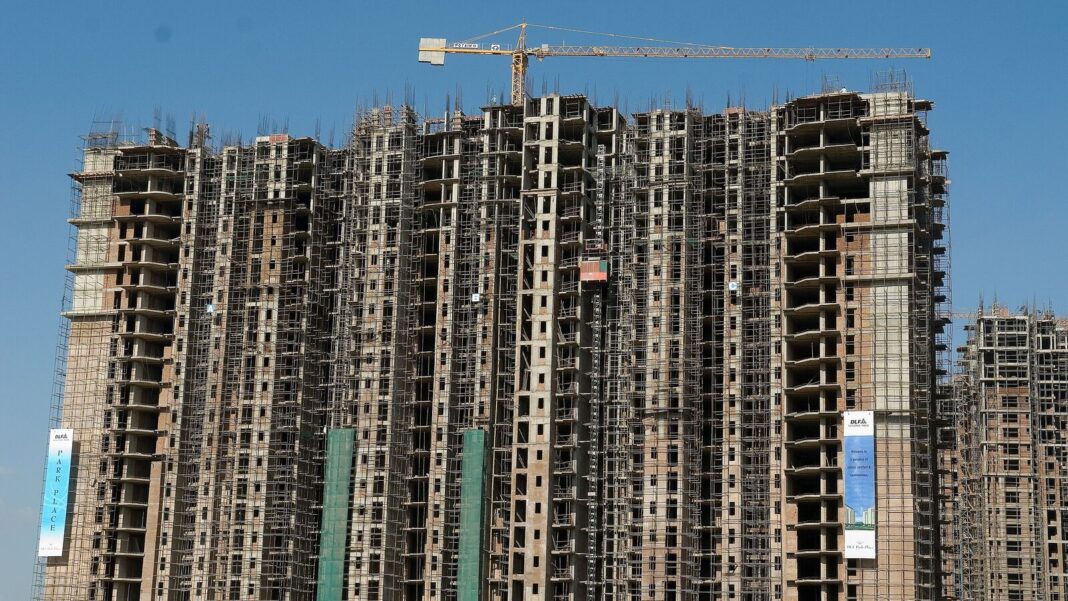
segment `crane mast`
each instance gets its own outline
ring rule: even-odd
[[[528,57],[525,44],[526,28],[526,22],[520,24],[520,33],[516,47],[512,54],[511,87],[511,101],[513,105],[522,105],[525,94],[525,83],[529,57]]]
[[[525,97],[525,83],[530,57],[540,60],[549,57],[592,57],[760,59],[790,59],[810,61],[832,59],[931,58],[930,48],[885,47],[881,48],[825,48],[809,47],[787,48],[750,48],[687,44],[672,46],[655,44],[651,45],[616,46],[548,45],[528,46],[526,36],[528,23],[522,22],[516,25],[463,41],[450,43],[444,38],[421,38],[419,46],[419,61],[438,66],[444,65],[445,54],[468,54],[488,56],[511,56],[511,104],[522,105]],[[514,47],[496,43],[487,44],[477,41],[513,29],[519,29],[518,39]],[[589,34],[596,33],[558,27],[528,25],[533,27]],[[643,41],[664,42],[649,38],[634,38]],[[633,37],[614,34],[598,34],[614,37]]]

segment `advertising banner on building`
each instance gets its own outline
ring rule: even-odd
[[[874,559],[876,555],[875,504],[874,414],[870,411],[847,411],[843,413],[844,433],[844,479],[846,514],[845,533],[845,558]]]
[[[73,442],[73,430],[69,429],[50,429],[47,463],[47,469],[44,487],[38,555],[42,557],[54,557],[63,555],[70,472]]]

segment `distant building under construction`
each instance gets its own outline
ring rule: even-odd
[[[931,148],[925,120],[932,103],[915,98],[906,84],[890,81],[867,93],[830,91],[759,110],[657,109],[627,116],[578,96],[552,95],[423,122],[407,107],[363,111],[343,148],[281,134],[215,145],[205,125],[195,125],[185,148],[155,129],[135,141],[110,132],[88,136],[71,222],[76,227],[62,402],[54,427],[73,430],[73,456],[62,548],[46,554],[39,594],[46,601],[250,600],[605,601],[939,599],[955,595],[941,426],[946,408],[946,153]]]
[[[1046,312],[1024,311],[1014,313],[997,305],[979,311],[967,326],[968,340],[960,350],[960,367],[956,382],[960,409],[956,427],[959,452],[956,522],[959,534],[962,598],[981,601],[1068,600],[1068,539],[1064,530],[1068,525],[1068,321]]]

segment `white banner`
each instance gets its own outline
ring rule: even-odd
[[[876,557],[875,482],[874,421],[874,413],[870,411],[845,411],[843,415],[844,437],[844,477],[846,516],[844,527],[845,541],[844,557],[849,558],[872,559]]]
[[[72,457],[73,429],[51,429],[50,433],[47,462],[47,470],[44,486],[39,541],[38,556],[43,557],[63,556],[70,473],[70,466]]]

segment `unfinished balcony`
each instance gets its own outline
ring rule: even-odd
[[[135,556],[120,556],[114,558],[114,570],[110,576],[105,575],[105,579],[115,582],[119,591],[129,590],[129,593],[120,592],[116,599],[136,599],[142,576],[143,553]]]
[[[800,501],[786,508],[787,512],[796,511],[796,518],[788,521],[787,530],[812,530],[821,531],[826,529],[837,532],[840,526],[839,522],[837,501],[827,500],[809,499]]]
[[[820,262],[787,263],[785,267],[785,278],[783,283],[788,289],[798,291],[805,290],[817,292],[821,290],[827,291],[836,290],[840,285],[841,279],[837,273],[836,265],[833,259]]]
[[[836,230],[837,232],[837,225],[830,225],[826,228],[822,225],[818,225],[803,235],[787,236],[784,252],[784,261],[788,264],[793,265],[801,263],[826,263],[826,259],[833,258],[838,254]]]
[[[554,474],[567,475],[574,475],[578,473],[576,462],[570,451],[562,451],[552,460],[551,469]]]
[[[820,447],[806,446],[797,447],[787,450],[786,473],[801,476],[820,476],[825,473],[838,472],[837,446],[831,445],[825,445]]]
[[[827,366],[837,366],[840,362],[835,342],[831,339],[813,339],[806,341],[792,341],[786,343],[785,366],[789,368],[823,368]]]
[[[184,192],[184,181],[180,179],[175,180],[167,179],[156,176],[137,176],[129,175],[122,177],[116,175],[113,181],[112,193],[121,200],[146,199],[175,202],[182,199]]]
[[[815,558],[830,562],[834,561],[843,553],[838,547],[838,528],[836,527],[818,530],[814,529],[805,529],[797,531],[796,538],[796,550],[793,555],[799,558]]]
[[[840,333],[837,329],[837,321],[835,315],[830,313],[819,314],[821,315],[805,314],[797,315],[787,320],[784,335],[786,343],[809,343],[825,339],[833,341],[840,338]]]
[[[571,514],[554,515],[553,526],[554,532],[550,549],[550,553],[554,555],[566,555],[576,553],[576,546],[575,539],[567,534],[563,529],[568,529],[574,526],[574,520]]]
[[[570,127],[566,125],[561,127],[561,137],[558,143],[557,150],[557,161],[564,165],[575,166],[580,166],[586,163],[587,148],[585,140],[587,132],[585,127],[579,123]]]
[[[147,343],[168,343],[173,335],[173,321],[167,321],[151,319],[135,315],[129,315],[122,321],[124,325],[118,333],[124,340],[135,339],[143,340]]]
[[[798,599],[806,598],[801,595],[801,589],[800,585],[807,584],[823,585],[828,584],[837,584],[841,582],[838,569],[839,558],[837,553],[831,554],[831,557],[823,557],[820,552],[813,555],[806,554],[796,558],[796,578],[794,582],[798,585]],[[814,599],[819,599],[822,597],[810,597]]]
[[[160,400],[161,387],[151,387],[145,388],[124,386],[120,386],[118,392],[117,407],[135,409],[139,411],[161,411]]]
[[[785,395],[785,410],[784,417],[791,420],[812,420],[827,417],[837,416],[839,412],[837,405],[838,398],[835,391],[822,391],[824,392],[792,393]]]
[[[117,411],[117,418],[113,431],[121,434],[145,437],[155,437],[160,434],[158,427],[158,413],[154,411],[142,411],[136,408],[132,408],[127,411]],[[132,478],[147,477],[147,474],[134,470]],[[126,477],[126,472],[115,475]]]
[[[176,272],[178,267],[178,252],[167,245],[150,244],[139,240],[126,240],[118,247],[118,261],[125,263],[128,267],[157,272]]]
[[[140,174],[147,176],[152,175],[162,177],[180,177],[184,172],[184,157],[181,149],[166,147],[149,147],[145,148],[132,148],[124,149],[114,160],[114,169],[116,173],[125,176]]]
[[[421,184],[424,191],[435,190],[439,190],[444,186],[455,184],[460,182],[459,171],[459,160],[447,160],[445,161],[432,161],[430,162],[424,161]]]
[[[862,138],[861,129],[855,120],[847,118],[843,120],[815,122],[820,127],[809,127],[797,130],[784,137],[784,156],[791,160],[805,160],[818,159],[823,157],[834,158],[852,157],[858,155]]]
[[[787,213],[784,235],[790,242],[795,240],[802,245],[807,241],[822,239],[825,243],[825,250],[834,250],[837,233],[840,229],[840,225],[836,223],[834,213],[827,211],[799,211],[795,213]]]
[[[568,566],[554,569],[551,574],[551,581],[560,583],[573,581],[575,578],[575,571],[574,566]]]
[[[816,420],[789,420],[786,425],[786,435],[784,443],[788,450],[795,449],[819,449],[832,445],[836,448],[839,443],[837,431],[837,414],[833,417]]]
[[[144,485],[148,485],[151,477],[151,462],[125,462],[120,464],[116,464],[117,473],[111,474],[115,480],[125,483],[127,482]],[[140,513],[139,519],[133,519],[133,515],[124,515],[121,523],[123,524],[122,528],[129,529],[144,529],[144,514]],[[157,434],[154,430],[150,434]]]
[[[125,298],[125,302],[116,308],[120,315],[126,316],[133,315],[158,320],[169,321],[173,320],[175,312],[175,294],[158,294],[149,293],[143,294],[138,291],[130,291]]]
[[[561,407],[557,407],[554,413],[555,421],[558,423],[568,423],[573,424],[578,422],[579,418],[579,414],[578,409],[572,406],[565,406]],[[563,403],[565,399],[559,399],[557,403]]]
[[[839,475],[835,472],[828,473],[792,474],[787,478],[785,492],[787,500],[798,503],[803,502],[814,502],[837,501],[842,497],[838,489],[838,483]]]
[[[780,127],[789,134],[798,135],[830,129],[855,128],[857,120],[870,114],[868,104],[857,92],[841,91],[800,98],[790,103],[779,112]]]
[[[576,425],[568,424],[564,423],[557,426],[556,431],[556,446],[562,449],[572,448],[576,448],[578,444],[578,437],[576,431]]]
[[[574,551],[574,539],[565,530],[575,527],[577,522],[575,514],[570,505],[566,503],[557,503],[553,511],[551,526],[555,529],[560,529],[560,531],[554,534],[554,544],[561,543],[561,547],[567,546],[569,549],[561,549],[561,551]]]
[[[592,119],[592,111],[585,97],[579,96],[559,96],[559,116],[562,123],[572,124],[579,123],[583,123]]]
[[[128,532],[133,533],[144,532],[147,526],[147,510],[143,508],[133,507],[124,507],[116,509],[118,518],[113,524],[109,524],[109,529],[118,532]],[[141,484],[147,484],[146,481]]]
[[[806,288],[791,288],[786,291],[786,302],[783,310],[786,317],[809,317],[818,316],[828,313],[837,313],[840,309],[840,305],[837,300],[835,285],[831,284],[818,289]]]
[[[809,186],[829,184],[846,184],[859,181],[862,162],[860,153],[852,152],[839,152],[833,154],[821,153],[814,155],[807,154],[794,159],[789,159],[780,165],[780,179],[789,186]]]
[[[128,214],[117,214],[114,219],[120,223],[150,223],[168,226],[177,227],[182,220],[181,208],[179,203],[165,202],[152,198],[145,199],[133,199],[126,202]]]
[[[156,452],[156,437],[154,432],[152,436],[127,435],[120,432],[114,436],[114,444],[110,446],[103,452],[107,455],[129,459],[152,460]],[[147,502],[147,488],[144,488],[145,495],[137,495],[136,503]]]
[[[460,145],[462,144],[461,131],[444,131],[428,135],[423,139],[422,148],[422,163],[425,169],[438,167],[447,160],[452,160],[460,158]]]

